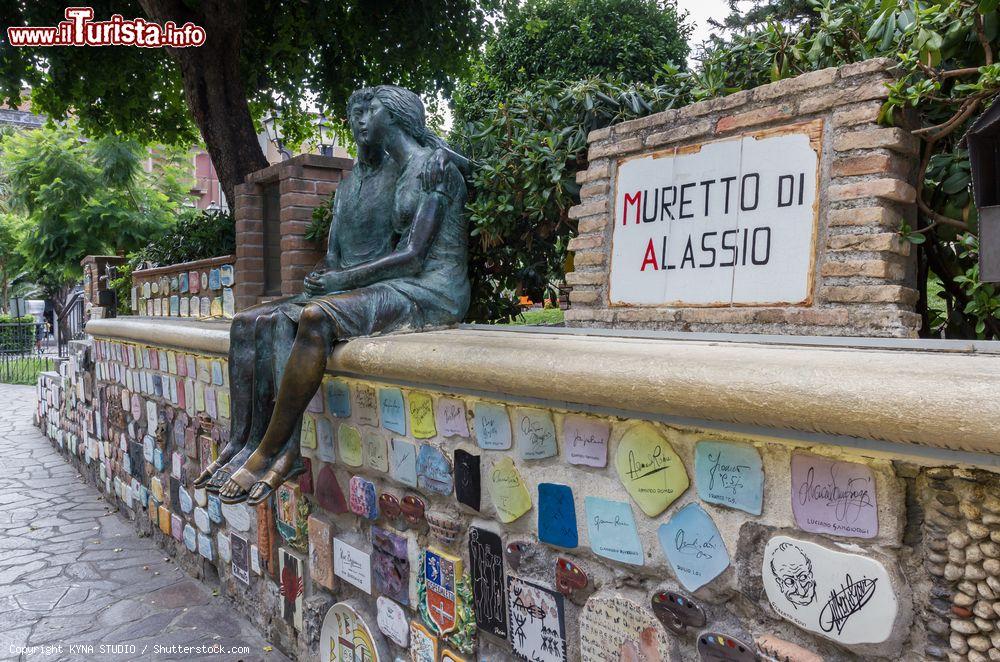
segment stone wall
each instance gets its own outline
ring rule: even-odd
[[[992,442],[978,432],[1000,415],[989,402],[951,426],[955,433],[928,439],[919,426],[893,428],[871,415],[866,439],[766,426],[786,414],[776,404],[751,427],[732,424],[747,417],[739,412],[722,421],[705,402],[706,421],[586,405],[591,384],[620,389],[598,376],[614,368],[632,374],[632,357],[646,360],[646,380],[666,394],[680,381],[696,392],[702,386],[665,368],[656,374],[647,366],[653,341],[603,339],[589,354],[574,336],[452,331],[353,341],[343,348],[304,418],[300,445],[311,466],[264,508],[222,507],[189,483],[225,439],[232,411],[224,353],[226,331],[169,323],[160,330],[116,320],[102,322],[93,345],[79,344],[62,374],[42,376],[38,423],[143,534],[153,535],[186,569],[218,586],[283,649],[303,659],[328,659],[322,623],[332,605],[368,630],[380,661],[409,655],[393,640],[409,633],[412,659],[418,642],[453,651],[452,659],[697,660],[697,649],[720,644],[793,653],[789,659],[996,659],[1000,491]],[[915,391],[939,382],[939,372],[915,362],[929,351],[839,349],[801,349],[803,353],[832,352],[840,365],[881,365],[887,360],[913,363],[882,378],[891,394],[896,373]],[[553,380],[576,384],[579,397],[546,399],[515,384],[541,366],[516,364],[536,350],[558,358],[565,344],[577,352]],[[450,612],[422,570],[427,551],[440,568],[456,561],[457,631],[435,638],[433,613]],[[984,390],[1000,385],[1000,356],[969,354],[941,356]],[[851,398],[802,372],[787,378],[818,409],[839,407]],[[304,567],[302,603],[286,605],[279,592],[281,567]],[[480,367],[472,371],[449,357],[477,343],[509,356],[502,371],[489,352],[474,352]],[[910,406],[855,387],[854,398],[870,411]],[[777,363],[774,349],[745,344],[734,347],[746,363]],[[803,421],[813,420],[802,403],[787,402]],[[411,371],[424,375],[422,383],[389,377]],[[918,439],[927,447],[877,441]]]
[[[223,256],[147,269],[132,271],[131,306],[133,314],[154,317],[177,317],[201,319],[214,318],[231,319],[235,313],[235,284],[234,255]]]
[[[903,224],[913,225],[915,214],[915,173],[919,141],[903,127],[880,126],[877,119],[893,76],[890,60],[877,59],[819,71],[594,131],[589,136],[588,168],[577,175],[581,188],[581,203],[569,212],[578,222],[578,236],[569,242],[576,270],[566,276],[573,289],[567,325],[714,332],[914,337],[921,323],[916,311],[915,252],[898,233]],[[815,244],[808,297],[793,305],[616,305],[609,299],[609,277],[618,172],[623,163],[638,156],[691,153],[717,141],[743,136],[761,137],[796,125],[814,131],[819,163]],[[778,164],[784,155],[778,151],[765,160]]]

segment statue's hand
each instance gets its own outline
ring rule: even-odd
[[[446,169],[450,161],[450,155],[444,150],[438,147],[425,163],[424,170],[420,173],[419,177],[422,187],[426,191],[433,191],[444,182]]]
[[[328,294],[341,291],[348,289],[347,284],[342,272],[333,270],[324,272],[316,271],[309,274],[304,280],[304,289],[309,295],[316,296]]]

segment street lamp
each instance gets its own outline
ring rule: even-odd
[[[291,153],[284,147],[283,140],[283,136],[280,125],[273,113],[265,117],[262,121],[267,139],[274,144],[278,152],[281,154],[282,160],[287,160],[291,158]]]
[[[313,121],[316,126],[318,138],[318,146],[322,155],[327,156],[333,156],[333,150],[336,143],[336,137],[331,124],[324,114],[320,113]]]

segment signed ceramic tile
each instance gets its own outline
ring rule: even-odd
[[[643,423],[632,426],[623,436],[616,451],[615,464],[619,478],[629,494],[644,513],[651,518],[659,515],[689,487],[689,479],[684,465],[665,438],[651,425]]]
[[[462,449],[456,449],[454,453],[455,465],[455,485],[456,497],[459,502],[478,511],[481,504],[481,481],[480,456],[469,453]]]
[[[764,478],[762,461],[759,452],[752,446],[746,444],[712,441],[699,441],[695,449],[695,480],[699,496],[703,501],[731,507],[757,515],[761,515]]]
[[[183,487],[178,491],[178,501],[181,510],[184,514],[188,514],[192,512],[194,504],[189,492]]]
[[[406,435],[406,410],[404,406],[402,391],[397,388],[380,388],[378,392],[382,426],[385,429],[401,435]]]
[[[579,465],[601,468],[605,467],[607,463],[608,445],[610,434],[610,423],[589,417],[574,415],[567,415],[563,421],[563,435],[564,455],[569,463]]]
[[[724,541],[716,525],[708,513],[698,503],[690,503],[674,513],[669,521],[659,527],[658,535],[661,546],[676,575],[684,588],[692,592],[713,580],[729,566],[730,560]]]
[[[771,605],[779,615],[800,627],[845,645],[883,642],[892,635],[898,607],[894,584],[885,566],[875,559],[859,554],[838,551],[812,542],[777,534],[768,541],[764,549],[761,572],[766,595]]]
[[[358,516],[373,520],[378,518],[376,489],[374,483],[360,476],[353,476],[350,482],[350,496],[349,507],[351,511]]]
[[[328,413],[334,417],[345,418],[351,416],[351,400],[349,387],[346,383],[338,379],[331,379],[325,383],[326,397],[326,404]]]
[[[230,528],[237,531],[246,532],[250,530],[251,524],[251,514],[247,506],[240,504],[227,504],[223,503],[221,507],[222,514]]]
[[[476,402],[474,409],[475,428],[477,444],[483,449],[494,450],[505,450],[510,448],[512,443],[512,437],[510,420],[505,406],[501,404],[496,404],[485,402]]]
[[[183,536],[185,547],[191,552],[195,552],[197,549],[197,538],[198,534],[196,529],[188,523],[184,526]]]
[[[231,562],[232,558],[232,553],[229,534],[220,531],[216,535],[216,546],[219,558],[223,563],[227,564]]]
[[[511,625],[511,633],[510,640],[514,654],[519,659],[529,662],[566,662],[567,658],[564,606],[563,596],[558,593],[526,581],[513,575],[507,575],[508,587],[508,618]]]
[[[469,431],[465,405],[463,401],[455,398],[442,397],[438,399],[435,408],[435,419],[439,434],[446,437],[456,437],[469,438]]]
[[[503,639],[507,639],[506,598],[506,583],[504,573],[503,548],[502,541],[496,533],[476,527],[470,527],[468,540],[471,580],[478,628],[488,632]]]
[[[197,537],[198,553],[209,561],[213,561],[213,548],[211,538],[207,535],[203,533],[198,533]]]
[[[396,481],[412,487],[417,487],[416,456],[416,449],[414,444],[398,439],[392,439],[390,446],[390,474]]]
[[[543,542],[565,548],[574,548],[578,546],[578,533],[575,506],[572,489],[566,485],[551,483],[538,483],[538,537]]]
[[[646,607],[619,596],[595,596],[588,599],[579,616],[581,662],[603,662],[607,660],[660,660],[665,661],[673,659],[670,652],[670,637],[653,615]],[[703,662],[722,662],[722,660],[707,659]]]
[[[515,442],[519,458],[523,460],[536,460],[554,457],[558,452],[555,429],[550,412],[546,410],[527,408],[515,408],[513,411]]]
[[[587,520],[587,530],[591,548],[596,554],[612,560],[635,565],[644,565],[644,558],[642,546],[636,527],[631,507],[627,502],[612,501],[598,497],[587,496],[584,501]]]
[[[302,424],[300,440],[301,447],[305,449],[316,449],[318,441],[317,438],[316,419],[311,415],[305,413],[302,417]]]
[[[307,521],[308,531],[309,571],[313,581],[331,590],[334,588],[332,536],[332,529],[330,524],[324,520],[314,516],[310,516]]]
[[[366,593],[371,594],[371,567],[370,554],[360,550],[339,538],[334,538],[334,574]]]
[[[194,520],[196,525],[201,532],[206,533],[210,532],[211,524],[207,510],[199,507],[194,509]]]
[[[316,458],[325,462],[336,462],[336,457],[333,427],[330,419],[323,417],[317,417],[316,422],[316,438],[317,442],[316,453]]]
[[[215,523],[222,523],[223,520],[222,515],[222,503],[220,498],[217,494],[209,493],[208,496],[208,504],[207,509],[210,520]]]
[[[298,507],[302,497],[297,483],[286,483],[279,486],[275,494],[276,524],[278,531],[286,541],[292,541],[296,539],[299,519]]]
[[[179,541],[183,541],[183,535],[184,523],[182,518],[178,514],[173,514],[171,517],[171,534],[173,538]]]
[[[405,610],[390,599],[383,596],[379,596],[376,603],[377,607],[377,624],[380,631],[394,643],[404,649],[408,648],[409,640],[409,631],[407,615]]]
[[[802,452],[794,452],[791,459],[792,507],[796,523],[804,531],[851,537],[874,538],[878,532],[877,492],[875,477],[868,465],[836,460]]]
[[[378,400],[375,388],[364,384],[357,384],[353,390],[354,397],[353,408],[355,418],[359,423],[374,426],[379,426]]]
[[[388,451],[386,439],[378,431],[370,430],[365,430],[362,435],[362,443],[364,454],[364,465],[368,468],[372,470],[384,473],[388,471],[389,467]]]
[[[343,423],[338,428],[337,434],[338,438],[338,449],[340,460],[345,464],[352,467],[361,467],[363,460],[361,440],[361,435],[357,428]]]
[[[413,437],[420,439],[426,439],[437,435],[434,416],[433,401],[430,395],[420,392],[411,392],[407,393],[407,398],[411,433]]]
[[[445,496],[450,495],[453,489],[452,467],[446,455],[438,448],[429,444],[420,445],[417,457],[416,467],[418,486],[422,489]]]
[[[490,470],[488,483],[491,500],[501,522],[506,523],[513,522],[530,510],[532,506],[530,494],[524,482],[510,457],[505,456],[494,462]]]

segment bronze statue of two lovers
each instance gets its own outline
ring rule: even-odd
[[[350,338],[461,322],[471,298],[467,264],[468,233],[464,211],[466,186],[457,164],[465,162],[426,126],[424,106],[416,94],[393,85],[357,90],[348,101],[348,120],[359,151],[353,170],[336,190],[327,254],[304,280],[305,293],[252,307],[235,315],[231,329],[229,368],[232,408],[230,436],[219,455],[193,483],[218,493],[222,502],[256,505],[266,500],[283,482],[305,471],[299,449],[301,417],[322,382],[327,362],[336,344]]]

